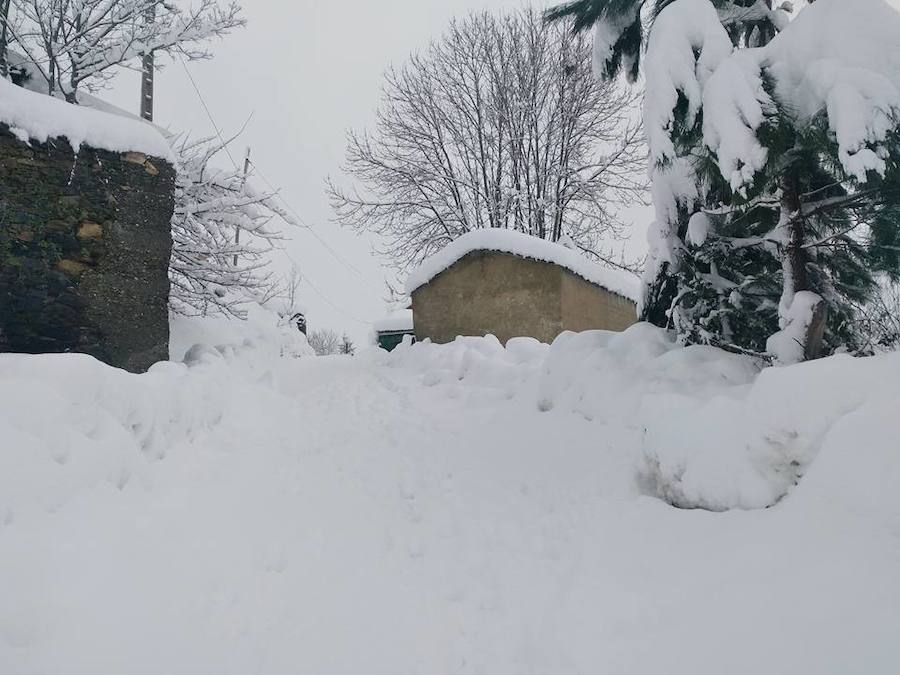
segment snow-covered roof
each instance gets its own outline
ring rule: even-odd
[[[378,321],[374,322],[374,330],[379,333],[398,332],[408,332],[413,330],[413,312],[409,309],[394,312]]]
[[[561,245],[508,229],[481,229],[470,232],[455,240],[426,260],[409,274],[405,289],[410,293],[424,285],[465,256],[476,251],[495,251],[558,265],[589,282],[621,296],[634,300],[640,296],[639,281],[637,277],[626,272],[592,262],[576,251]]]
[[[73,105],[59,99],[22,88],[0,77],[0,122],[7,124],[15,134],[24,140],[44,142],[51,138],[65,137],[76,151],[82,144],[113,152],[139,152],[156,157],[173,160],[171,147],[156,127],[142,120],[108,113],[82,106]]]

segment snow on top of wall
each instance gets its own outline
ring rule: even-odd
[[[172,151],[168,143],[154,126],[143,121],[70,104],[62,100],[19,87],[0,77],[0,122],[7,124],[16,135],[24,141],[46,142],[50,138],[65,137],[76,151],[84,144],[94,148],[117,152],[135,151],[173,161]]]
[[[375,331],[380,333],[385,332],[404,332],[413,330],[413,312],[409,309],[405,309],[394,312],[383,318],[374,322],[373,326]]]
[[[508,229],[479,229],[463,235],[426,260],[409,274],[406,285],[407,292],[411,293],[428,282],[468,254],[477,251],[495,251],[555,264],[564,268],[576,275],[611,292],[633,300],[638,299],[640,292],[638,278],[626,272],[609,268],[590,261],[576,251],[555,243]]]
[[[722,173],[729,178],[733,189],[741,190],[767,159],[756,133],[773,103],[763,87],[761,74],[763,70],[775,81],[775,97],[793,111],[801,123],[824,110],[839,145],[840,158],[845,170],[864,183],[869,171],[884,173],[886,166],[879,149],[900,113],[900,15],[883,0],[819,0],[807,7],[765,48],[739,51],[720,66],[709,80],[704,93],[704,134],[706,145],[717,154]]]

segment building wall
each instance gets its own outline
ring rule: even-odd
[[[504,343],[512,337],[531,336],[549,344],[564,330],[582,331],[592,329],[623,330],[637,321],[634,303],[587,282],[561,267],[504,253],[485,251],[469,254],[412,294],[415,331],[418,340],[428,338],[437,343],[451,342],[459,335],[478,335],[493,334]]]
[[[415,333],[418,340],[428,338],[437,343],[451,342],[459,335],[494,335],[503,343],[512,337],[531,336],[548,343],[561,332],[561,314],[560,299],[561,277],[559,267],[502,253],[476,252],[466,256],[412,294]]]
[[[634,302],[621,296],[607,291],[594,285],[575,275],[563,270],[562,291],[561,295],[562,307],[562,321],[564,329],[577,332],[596,329],[615,331],[622,331],[637,322],[636,307]]]
[[[168,359],[168,268],[171,251],[171,218],[174,206],[174,169],[165,162],[136,153],[119,154],[82,147],[77,156],[65,138],[27,144],[14,137],[5,125],[0,125],[0,352],[81,352],[130,371],[145,371],[153,362]]]

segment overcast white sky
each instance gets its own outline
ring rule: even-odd
[[[225,133],[235,132],[252,113],[252,120],[232,151],[238,161],[248,143],[261,170],[318,235],[346,261],[336,259],[308,230],[292,231],[287,251],[298,263],[307,281],[302,292],[312,327],[329,327],[349,333],[356,340],[366,339],[370,322],[384,313],[384,261],[371,254],[372,240],[334,226],[323,189],[324,177],[339,174],[347,128],[368,126],[378,102],[381,75],[388,65],[399,62],[441,33],[451,17],[473,9],[500,9],[521,7],[522,0],[304,0],[242,0],[249,25],[213,46],[217,57],[213,61],[188,64],[217,122]],[[170,64],[157,78],[156,122],[175,131],[190,130],[196,135],[212,133],[211,125],[180,64]],[[128,110],[137,110],[139,84],[134,76],[126,76],[105,97]],[[635,226],[634,247],[641,248],[646,221]],[[282,269],[291,266],[284,255],[279,255]],[[650,215],[639,214],[635,220],[645,221]]]

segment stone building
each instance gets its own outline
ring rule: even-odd
[[[569,248],[508,230],[479,230],[457,239],[410,274],[407,284],[412,300],[415,336],[420,340],[427,338],[439,343],[449,342],[461,335],[494,335],[504,343],[512,337],[530,336],[549,343],[562,332],[598,329],[620,331],[636,322],[637,279],[631,275],[595,264]]]
[[[148,124],[76,106],[0,81],[0,228],[0,352],[36,353],[57,352],[85,352],[111,365],[139,373],[168,356],[168,268],[172,244],[170,224],[174,206],[174,173],[168,143]]]

